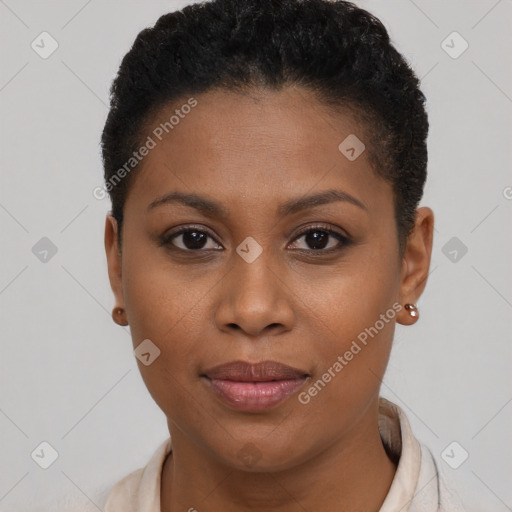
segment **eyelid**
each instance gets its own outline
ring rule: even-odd
[[[320,223],[308,224],[303,227],[299,229],[299,231],[295,236],[294,240],[305,233],[307,233],[316,229],[319,230],[326,231],[330,233],[335,234],[345,239],[349,239],[348,234],[339,231],[335,228],[330,225],[330,224],[319,222]]]
[[[330,224],[323,223],[316,223],[307,225],[298,232],[290,243],[294,243],[304,235],[310,232],[319,231],[327,232],[331,236],[337,239],[339,243],[337,246],[332,248],[323,250],[305,249],[293,249],[296,251],[308,252],[313,252],[319,255],[323,254],[326,255],[333,252],[340,251],[343,247],[351,244],[352,240],[348,234],[340,232],[338,229],[333,228]]]
[[[186,231],[191,231],[195,230],[203,232],[207,234],[213,238],[215,238],[215,237],[207,227],[203,225],[197,224],[187,224],[176,228],[176,230],[165,234],[164,236],[169,237],[179,234],[181,234]]]

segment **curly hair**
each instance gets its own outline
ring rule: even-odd
[[[242,92],[258,87],[278,90],[288,86],[297,86],[309,91],[321,102],[332,109],[333,114],[348,110],[364,123],[368,153],[374,172],[392,184],[396,224],[401,252],[415,222],[416,211],[426,181],[428,120],[419,80],[401,54],[395,49],[383,24],[373,15],[350,2],[339,0],[213,0],[189,5],[181,10],[162,15],[153,27],[142,30],[123,59],[110,90],[110,109],[101,138],[105,183],[109,182],[118,169],[129,160],[143,138],[144,128],[161,107],[181,98],[216,88]],[[108,189],[112,205],[112,213],[119,225],[118,235],[120,244],[124,204],[133,175],[132,171],[126,178]]]

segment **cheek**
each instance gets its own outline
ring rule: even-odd
[[[143,339],[153,337],[162,343],[171,338],[175,337],[183,322],[187,322],[188,312],[192,310],[199,299],[197,295],[201,292],[191,287],[185,271],[171,264],[163,249],[145,240],[143,235],[139,235],[141,242],[126,237],[123,259],[123,288],[127,314],[135,345]]]
[[[322,293],[313,293],[312,287],[306,295],[310,321],[309,331],[316,333],[311,351],[317,358],[317,374],[302,399],[318,412],[329,403],[343,404],[342,409],[332,409],[332,415],[343,414],[349,409],[355,410],[377,393],[389,359],[395,326],[397,311],[401,307],[396,300],[399,288],[398,267],[394,260],[395,256],[389,248],[383,247],[377,256],[361,251],[361,257],[340,268],[327,279],[318,283]]]
[[[364,394],[371,394],[378,388],[386,367],[391,349],[398,305],[389,300],[388,294],[365,295],[364,300],[354,297],[356,290],[351,298],[340,297],[335,307],[324,313],[325,321],[319,321],[310,327],[318,332],[314,342],[315,346],[311,351],[317,357],[316,378],[321,380],[316,387],[320,393],[325,388],[330,388],[324,399],[346,400],[348,390],[356,403]],[[313,396],[317,393],[312,389]],[[351,290],[346,288],[347,293]]]
[[[159,249],[150,250],[128,245],[127,241],[123,258],[123,287],[125,303],[134,349],[144,340],[150,340],[160,352],[157,358],[147,366],[137,359],[140,372],[148,390],[158,405],[167,413],[170,407],[176,407],[187,394],[187,379],[194,370],[196,359],[192,354],[197,351],[196,341],[201,339],[199,332],[204,323],[207,314],[204,310],[205,304],[205,288],[198,289],[191,286],[186,274],[178,271],[160,258],[155,256]]]

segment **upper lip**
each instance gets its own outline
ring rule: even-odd
[[[260,382],[276,380],[295,379],[309,376],[307,372],[275,361],[264,361],[257,363],[251,363],[239,360],[216,366],[206,370],[203,375],[211,379],[216,379],[229,380],[243,382]]]

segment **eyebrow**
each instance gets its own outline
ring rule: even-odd
[[[350,203],[366,211],[368,210],[364,204],[356,198],[349,194],[340,190],[332,189],[315,194],[289,200],[281,204],[277,210],[277,214],[282,217],[293,214],[306,209],[329,203],[341,201]],[[180,203],[197,210],[204,214],[211,216],[224,217],[228,217],[228,211],[219,203],[199,195],[192,193],[171,192],[157,198],[151,202],[147,209],[147,212],[162,205],[176,203]]]
[[[340,201],[347,202],[367,211],[367,207],[359,200],[346,192],[339,190],[332,189],[315,194],[287,201],[279,206],[278,211],[278,216],[284,216],[293,214],[304,209],[310,208],[321,205]]]

